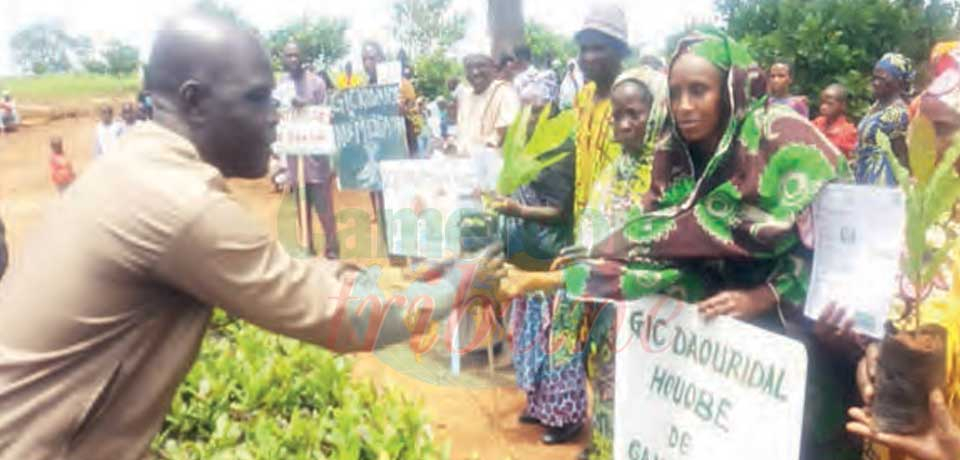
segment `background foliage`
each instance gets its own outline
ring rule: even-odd
[[[49,73],[68,72],[72,68],[71,53],[78,51],[86,42],[82,42],[66,33],[60,24],[49,22],[42,22],[23,27],[11,37],[10,46],[13,51],[13,58],[22,71],[38,75]]]
[[[298,43],[304,63],[313,63],[318,70],[330,65],[346,56],[350,50],[350,46],[346,39],[346,33],[350,23],[346,19],[322,17],[304,17],[287,24],[279,29],[268,34],[267,43],[276,67],[280,68],[283,47],[290,41]]]
[[[572,58],[576,58],[579,50],[572,37],[560,34],[550,29],[543,24],[535,21],[527,21],[525,28],[525,40],[531,50],[534,62],[539,68],[553,67],[554,61],[560,61],[560,68]]]
[[[280,337],[227,317],[218,310],[196,363],[177,393],[160,434],[153,441],[154,454],[167,459],[303,459],[372,460],[395,459],[425,460],[449,458],[449,453],[438,448],[432,438],[427,419],[418,404],[410,401],[392,388],[379,389],[370,382],[352,379],[349,359],[294,340]]]
[[[403,49],[413,58],[438,52],[463,39],[465,35],[467,19],[465,15],[451,10],[451,0],[397,0],[393,6],[393,12],[394,36]]]
[[[446,83],[450,78],[461,78],[463,74],[462,64],[458,60],[450,58],[441,52],[436,52],[417,58],[414,62],[415,83],[418,94],[431,100],[441,96],[449,99],[451,96]]]
[[[875,63],[885,52],[898,51],[912,58],[917,69],[922,69],[932,47],[938,41],[957,37],[956,24],[959,1],[938,0],[716,0],[716,8],[727,22],[728,32],[748,46],[762,65],[769,66],[774,60],[785,59],[794,65],[794,93],[807,95],[815,104],[820,90],[831,83],[838,82],[847,86],[851,95],[851,113],[860,117],[868,107],[870,101],[869,78]]]

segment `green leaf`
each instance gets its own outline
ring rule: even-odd
[[[528,107],[523,109],[519,117],[508,129],[503,149],[504,165],[497,183],[497,192],[503,195],[508,195],[536,179],[543,170],[564,159],[570,152],[559,152],[575,135],[576,117],[573,111],[565,111],[550,119],[550,107],[545,108],[539,117],[533,133],[527,141],[528,127],[532,110]]]
[[[919,278],[922,286],[929,285],[934,279],[940,271],[944,263],[948,260],[950,252],[953,248],[953,244],[949,244],[942,248],[934,250],[929,254],[929,258],[924,265],[923,269]]]
[[[948,150],[933,172],[924,194],[924,206],[926,213],[925,225],[929,226],[944,213],[950,212],[960,195],[960,178],[957,174],[954,165],[960,157],[960,141],[956,141]]]
[[[541,156],[557,149],[574,136],[577,123],[576,114],[572,111],[565,111],[551,118],[549,109],[544,109],[541,113],[537,124],[534,131],[525,147],[525,153],[529,155]]]
[[[933,173],[936,165],[936,134],[932,123],[924,115],[920,114],[914,119],[910,125],[908,133],[909,158],[910,168],[919,185],[924,187]]]
[[[924,225],[924,221],[922,197],[915,191],[912,190],[906,194],[906,230],[905,241],[907,248],[907,259],[906,273],[908,278],[916,284],[920,277],[923,264],[924,255],[926,251],[926,225]]]

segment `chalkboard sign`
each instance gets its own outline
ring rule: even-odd
[[[383,160],[404,159],[408,158],[405,123],[399,108],[399,86],[395,84],[363,87],[345,90],[332,95],[330,106],[333,112],[333,125],[336,142],[339,153],[337,166],[341,187],[347,189],[381,190],[382,186],[378,163]]]

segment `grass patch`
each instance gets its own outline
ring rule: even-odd
[[[20,104],[35,104],[59,106],[85,104],[97,99],[128,98],[133,98],[140,89],[140,80],[138,75],[119,76],[76,73],[25,77],[0,78],[0,89],[8,90]]]

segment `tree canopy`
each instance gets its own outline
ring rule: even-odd
[[[101,54],[106,66],[106,71],[111,74],[115,75],[132,73],[138,69],[140,65],[139,52],[137,48],[118,40],[110,40]]]
[[[72,66],[70,55],[82,43],[71,36],[58,24],[50,22],[41,22],[22,28],[12,36],[10,42],[15,61],[22,71],[38,75],[43,74],[65,72],[71,70]]]
[[[562,35],[550,29],[542,23],[531,21],[526,23],[525,28],[525,40],[527,45],[531,50],[534,62],[541,66],[548,67],[552,67],[553,61],[557,60],[564,63],[578,55],[578,49],[571,36]]]
[[[278,67],[283,47],[289,42],[294,42],[299,46],[304,62],[314,64],[320,67],[328,66],[347,55],[350,50],[350,46],[346,39],[346,32],[349,27],[349,23],[346,19],[323,17],[304,17],[289,23],[268,35],[268,46]]]
[[[456,60],[447,57],[441,52],[435,52],[428,55],[421,56],[414,61],[414,68],[416,79],[417,92],[431,100],[439,96],[450,97],[447,85],[448,79],[460,77],[463,73],[462,65]]]
[[[762,65],[768,66],[777,60],[785,60],[793,66],[794,92],[816,100],[821,89],[834,82],[842,83],[850,90],[852,114],[863,115],[870,102],[869,77],[876,62],[885,52],[899,52],[913,59],[915,67],[922,71],[932,46],[938,41],[956,37],[955,24],[960,2],[937,0],[716,0],[716,8],[726,20],[728,31],[749,48]]]
[[[442,50],[464,38],[467,19],[465,15],[452,11],[451,6],[452,0],[397,0],[393,6],[393,12],[394,36],[404,49],[415,58]]]

